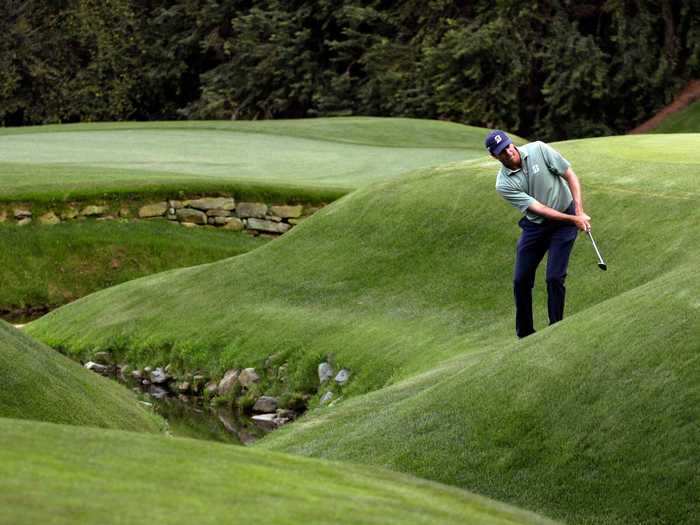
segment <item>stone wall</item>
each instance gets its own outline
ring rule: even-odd
[[[236,231],[247,231],[253,234],[262,233],[276,235],[283,234],[322,207],[299,204],[270,204],[259,202],[237,202],[231,197],[203,197],[189,200],[167,200],[151,203],[143,203],[135,207],[127,203],[69,203],[50,209],[45,208],[35,215],[30,204],[9,204],[0,208],[0,223],[8,222],[22,227],[36,222],[43,225],[53,225],[68,221],[92,219],[99,220],[149,219],[164,218],[190,228],[206,226]]]

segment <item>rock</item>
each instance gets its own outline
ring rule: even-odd
[[[149,204],[144,206],[139,209],[138,214],[139,218],[147,218],[160,217],[166,214],[169,207],[167,202],[158,202],[160,203]]]
[[[148,394],[157,399],[163,399],[167,397],[169,392],[165,389],[159,386],[155,385],[151,385]]]
[[[187,208],[181,208],[183,209],[178,209],[176,213],[179,221],[183,223],[189,223],[194,224],[203,225],[207,224],[207,218],[206,214],[201,211],[196,210]]]
[[[338,373],[335,378],[335,382],[340,385],[343,385],[347,383],[349,379],[351,374],[349,370],[344,368],[338,372]]]
[[[119,210],[118,216],[119,215],[120,218],[129,218],[131,214],[131,212],[129,208],[123,207]]]
[[[153,370],[153,368],[149,366],[148,366],[143,369],[145,375],[150,375]]]
[[[318,365],[318,374],[320,383],[322,384],[326,382],[332,378],[335,372],[329,363],[325,362]]]
[[[260,377],[256,372],[254,368],[246,368],[240,372],[238,380],[241,385],[246,388],[250,387],[253,383],[257,383],[260,381]]]
[[[307,207],[304,209],[303,216],[307,217],[311,215],[312,215],[318,211],[323,208],[323,205],[319,206],[311,207]]]
[[[78,217],[79,216],[79,212],[76,208],[72,207],[69,207],[60,214],[60,218],[63,220],[72,220]]]
[[[6,222],[7,218],[7,212],[3,210],[1,211],[0,212],[0,223],[2,223]]]
[[[247,227],[250,229],[267,232],[274,233],[284,233],[290,229],[291,227],[288,223],[277,223],[272,221],[259,219],[255,218],[249,218],[247,222]]]
[[[301,216],[303,212],[303,205],[296,205],[292,206],[288,205],[280,205],[278,206],[271,206],[269,211],[273,214],[278,216],[282,218],[297,218]]]
[[[273,412],[277,410],[278,403],[278,399],[274,397],[270,396],[261,396],[256,402],[253,407],[253,411],[263,413]]]
[[[87,369],[92,371],[103,375],[107,373],[109,367],[92,361],[89,361],[83,366]]]
[[[112,365],[114,362],[111,352],[97,352],[93,357],[94,362],[103,365]]]
[[[278,223],[282,221],[282,218],[277,216],[271,215],[266,215],[265,218],[265,220],[270,220],[270,221]]]
[[[80,215],[88,217],[99,216],[106,214],[108,210],[108,206],[88,205],[81,210]]]
[[[26,226],[32,223],[32,219],[29,217],[19,220],[17,223],[18,226]]]
[[[131,371],[131,377],[135,379],[140,381],[144,376],[142,370],[138,369]]]
[[[14,214],[14,218],[18,220],[21,220],[27,218],[31,218],[33,214],[30,210],[23,208],[16,208],[13,210]]]
[[[61,221],[57,215],[53,212],[48,212],[39,217],[39,222],[44,225],[54,225],[60,223]]]
[[[287,409],[277,409],[276,413],[278,417],[279,418],[283,418],[288,420],[292,420],[296,418],[297,417],[297,413],[295,411]]]
[[[242,231],[244,228],[244,224],[240,219],[236,218],[226,218],[223,228],[227,230],[238,231]]]
[[[253,416],[252,419],[257,425],[266,430],[273,430],[277,428],[277,424],[275,420],[277,419],[277,413],[269,413],[267,414],[262,414]]]
[[[168,382],[171,378],[164,370],[164,369],[159,367],[152,371],[150,375],[150,379],[153,384],[163,384]]]
[[[209,217],[229,217],[233,216],[233,212],[229,210],[217,209],[206,210],[206,215]]]
[[[190,390],[191,386],[191,385],[188,381],[177,382],[176,387],[177,391],[181,393],[182,394],[186,393]]]
[[[238,379],[240,372],[238,369],[231,369],[226,372],[224,376],[219,383],[218,386],[219,395],[223,396],[228,394],[233,391],[235,385]]]
[[[176,210],[183,208],[184,206],[183,202],[176,200],[171,200],[167,202],[169,203],[168,204],[171,209]]]
[[[183,222],[178,223],[180,224],[184,227],[191,229],[199,228],[200,226],[196,224],[193,223]]]
[[[200,199],[185,201],[183,204],[187,207],[205,211],[217,209],[231,211],[237,207],[233,198],[202,198]]]
[[[257,218],[263,218],[266,214],[268,209],[266,203],[243,202],[239,202],[236,208],[236,215],[240,218],[248,218],[252,217]]]
[[[319,403],[321,404],[319,405],[324,405],[329,404],[333,397],[333,393],[329,391],[324,394],[321,398]]]
[[[300,218],[298,219],[289,219],[288,222],[289,224],[294,226],[299,224],[303,222],[306,219],[304,218]]]

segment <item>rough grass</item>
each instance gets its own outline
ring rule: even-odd
[[[206,229],[191,230],[163,220],[125,222],[89,221],[64,223],[50,227],[35,225],[20,228],[9,224],[0,224],[0,309],[11,315],[11,311],[33,307],[45,307],[54,308],[93,292],[139,277],[174,268],[206,263],[244,253],[266,243],[268,239],[252,237],[242,232],[217,231]]]
[[[230,192],[241,198],[263,198],[267,200],[329,201],[364,183],[398,175],[412,169],[475,157],[483,153],[483,131],[477,128],[442,122],[405,119],[338,118],[296,121],[246,122],[174,122],[66,125],[29,128],[7,128],[0,131],[0,200],[60,201],[69,199],[127,195],[136,193],[156,195],[203,192]]]
[[[577,523],[691,522],[697,511],[696,484],[700,437],[697,425],[697,283],[692,280],[700,250],[699,164],[695,155],[698,140],[692,135],[655,135],[576,141],[556,145],[572,162],[582,181],[596,237],[610,269],[601,274],[585,238],[579,239],[570,265],[568,318],[557,327],[545,328],[543,282],[536,292],[539,335],[521,342],[514,342],[510,285],[517,216],[493,191],[496,163],[485,157],[363,187],[330,206],[282,238],[246,255],[200,267],[178,270],[121,285],[54,312],[29,327],[31,333],[76,355],[87,355],[99,348],[115,349],[131,359],[220,369],[259,362],[275,352],[289,359],[293,380],[301,383],[314,375],[316,366],[327,354],[354,372],[343,402],[328,410],[319,410],[271,438],[269,447],[383,465],[471,489]],[[207,315],[215,304],[219,317]]]
[[[17,418],[145,432],[156,432],[164,429],[164,421],[138,404],[132,392],[117,384],[83,368],[78,364],[37,342],[1,320],[0,322],[0,418]],[[36,442],[30,437],[26,442],[32,444]]]
[[[404,524],[463,523],[491,525],[552,523],[532,514],[451,488],[386,471],[184,439],[144,436],[130,433],[0,419],[0,522],[20,525],[37,523],[80,524],[136,523],[146,518],[153,524],[215,524],[236,521],[272,524],[324,523],[333,524]]]

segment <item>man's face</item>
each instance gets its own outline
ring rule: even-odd
[[[511,143],[498,155],[494,155],[494,159],[495,158],[500,161],[503,165],[512,170],[517,169],[521,167],[521,158],[518,150],[516,146]]]

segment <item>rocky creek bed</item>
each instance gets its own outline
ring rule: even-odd
[[[247,445],[281,426],[292,423],[312,406],[332,405],[342,399],[342,391],[352,377],[350,369],[336,367],[331,359],[321,362],[317,370],[318,381],[314,388],[299,392],[285,391],[286,373],[289,363],[285,362],[276,367],[272,355],[262,368],[231,368],[219,378],[201,371],[177,372],[171,365],[139,368],[117,363],[110,352],[98,352],[83,366],[87,369],[125,384],[139,394],[142,402],[150,406],[167,420],[174,435],[204,438]],[[285,392],[281,395],[269,395],[276,390]]]

